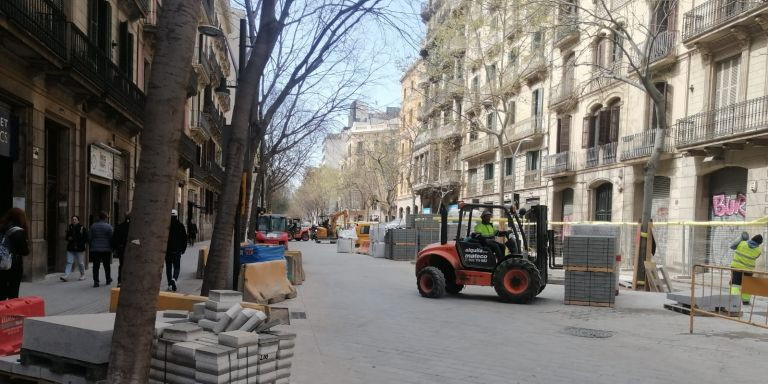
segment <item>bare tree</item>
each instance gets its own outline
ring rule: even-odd
[[[200,2],[181,0],[164,0],[164,10],[160,16],[154,59],[147,92],[144,129],[141,136],[141,161],[137,172],[134,199],[133,224],[130,229],[126,253],[124,273],[126,277],[122,286],[116,317],[108,371],[109,383],[148,383],[157,296],[159,290],[170,217],[168,213],[173,206],[178,158],[178,148],[181,132],[177,127],[183,126],[189,72],[189,65],[180,67],[178,63],[191,63],[194,48],[197,22],[200,9]]]
[[[313,74],[326,68],[326,61],[337,52],[335,48],[342,47],[348,40],[362,19],[379,13],[382,0],[307,1],[298,3],[296,9],[292,8],[294,1],[286,0],[279,6],[274,0],[262,0],[259,14],[260,25],[252,38],[256,46],[249,56],[248,64],[241,78],[233,113],[232,136],[227,146],[227,175],[220,200],[221,209],[216,218],[202,291],[205,295],[208,290],[227,287],[227,273],[230,257],[228,250],[232,244],[235,215],[240,187],[243,164],[254,164],[254,158],[245,159],[245,146],[250,145],[253,150],[251,156],[255,156],[262,144],[275,115],[291,96],[301,94],[300,89]],[[305,47],[296,50],[294,55],[289,58],[274,60],[273,51],[287,27],[290,35],[296,41],[308,42]],[[265,82],[266,68],[276,68],[287,62],[291,63],[284,66],[284,75],[279,81]],[[255,20],[256,16],[247,5],[248,20]],[[249,128],[252,133],[252,143],[246,143]],[[280,19],[274,17],[280,6]],[[239,243],[241,234],[236,234]],[[291,33],[291,28],[297,32]]]

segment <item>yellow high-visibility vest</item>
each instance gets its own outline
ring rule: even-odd
[[[758,247],[753,248],[749,246],[748,241],[741,241],[734,252],[732,262],[730,266],[733,268],[738,268],[752,270],[755,268],[756,261],[761,254],[761,249]]]

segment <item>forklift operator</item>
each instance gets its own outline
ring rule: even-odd
[[[475,225],[474,231],[478,236],[481,244],[488,246],[492,251],[496,253],[498,261],[504,258],[504,246],[494,239],[498,236],[505,236],[506,232],[502,231],[498,231],[490,221],[493,215],[490,210],[486,210],[481,215],[481,222]]]

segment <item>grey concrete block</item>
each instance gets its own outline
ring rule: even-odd
[[[226,312],[224,311],[218,312],[213,310],[207,309],[205,309],[205,319],[207,319],[213,321],[218,321],[222,318],[226,316]]]
[[[223,303],[238,303],[242,302],[242,293],[238,291],[228,290],[210,290],[209,293],[208,300]]]
[[[212,330],[217,335],[225,330],[229,324],[232,320],[232,319],[227,316],[224,316],[223,318],[216,322],[216,323]]]
[[[211,331],[216,327],[217,322],[207,319],[203,319],[198,321],[198,325],[204,329],[204,330]]]
[[[730,295],[729,291],[715,292],[711,293],[698,290],[695,296],[695,304],[697,308],[709,311],[714,311],[720,308],[730,312],[739,312],[741,309],[741,297],[738,295]],[[691,305],[691,300],[690,291],[682,291],[678,292],[671,292],[667,294],[667,299],[689,306]]]
[[[226,332],[219,334],[219,344],[235,348],[245,347],[254,345],[258,345],[259,335],[255,333],[237,330]]]
[[[190,341],[199,338],[203,333],[203,329],[199,325],[191,323],[186,322],[177,324],[165,328],[162,334],[163,339],[175,341]]]
[[[208,344],[204,344],[196,341],[188,341],[174,344],[171,348],[171,350],[175,358],[179,362],[183,362],[191,364],[191,366],[194,366],[196,354],[196,351],[201,348],[208,346]]]
[[[27,349],[57,356],[65,356],[71,359],[97,364],[108,363],[111,347],[111,342],[114,325],[115,313],[105,313],[103,314],[55,316],[31,318],[25,318],[24,325],[23,346]]]
[[[229,323],[225,330],[226,331],[231,331],[238,330],[250,319],[250,315],[243,310]]]
[[[162,311],[159,311],[163,313],[163,318],[187,318],[189,314],[189,312],[184,310],[166,310]]]
[[[230,319],[235,319],[237,316],[242,310],[243,309],[239,303],[236,303],[233,305],[225,312],[227,317]]]
[[[249,332],[254,330],[267,319],[267,315],[262,311],[256,311],[253,315],[239,330],[249,331]]]
[[[201,302],[193,304],[193,311],[191,311],[197,315],[204,315],[206,307],[205,306],[205,302]]]
[[[222,302],[218,302],[210,300],[209,300],[205,302],[205,309],[207,309],[216,312],[225,312],[229,309],[231,308],[234,303]]]
[[[20,355],[12,355],[8,356],[0,356],[0,371],[5,372],[13,372],[13,365],[20,365],[20,360],[19,362]]]

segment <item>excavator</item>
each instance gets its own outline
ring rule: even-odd
[[[346,228],[348,226],[349,218],[349,210],[342,210],[329,215],[328,219],[319,226],[313,225],[310,229],[311,238],[317,242],[327,241],[330,243],[335,243],[338,237],[337,221],[341,217],[343,217],[343,224],[342,228]]]

